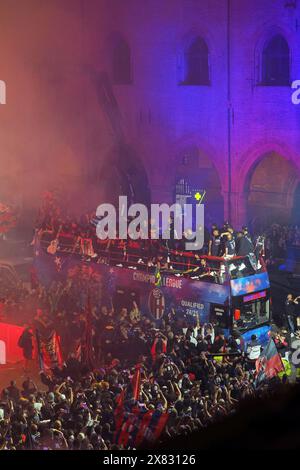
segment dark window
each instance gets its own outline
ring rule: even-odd
[[[208,48],[206,42],[202,38],[198,37],[192,43],[188,48],[185,53],[185,75],[183,83],[185,85],[208,85],[210,81],[209,80],[209,69]]]
[[[131,53],[129,45],[123,39],[119,39],[115,44],[113,49],[112,66],[112,74],[114,83],[119,84],[129,84],[132,82],[131,69]]]
[[[276,35],[266,44],[263,51],[262,62],[262,84],[267,85],[282,86],[289,85],[290,79],[290,60],[289,47],[285,39],[281,35]]]
[[[223,305],[215,304],[211,304],[210,307],[210,321],[220,328],[226,329],[230,327],[229,310],[227,306]]]

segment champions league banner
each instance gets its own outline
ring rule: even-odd
[[[74,270],[79,269],[93,272],[97,274],[102,285],[102,294],[101,299],[102,305],[110,306],[115,303],[118,296],[125,299],[134,299],[143,314],[147,316],[153,321],[159,322],[163,316],[169,313],[172,308],[176,309],[176,314],[190,322],[196,323],[200,320],[202,324],[209,321],[210,305],[228,306],[229,286],[194,281],[161,273],[160,286],[156,285],[155,273],[139,271],[127,268],[123,268],[90,262],[83,262],[74,256],[62,255],[51,255],[41,250],[34,260],[35,268],[39,281],[48,287],[53,281],[65,281],[71,278]]]

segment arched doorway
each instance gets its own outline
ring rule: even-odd
[[[299,171],[294,164],[287,160],[276,152],[270,152],[263,156],[255,166],[250,170],[246,187],[247,199],[247,219],[253,230],[261,230],[273,223],[290,223],[293,211],[294,199],[297,187],[300,181]]]
[[[174,202],[185,202],[190,203],[198,192],[203,197],[203,201],[205,208],[205,223],[207,227],[214,223],[223,223],[224,219],[224,203],[221,185],[218,173],[211,159],[205,154],[200,152],[196,146],[189,146],[179,153],[177,160],[176,172],[175,175]]]
[[[127,197],[128,205],[135,203],[141,203],[147,206],[150,206],[150,191],[148,177],[143,163],[132,147],[125,145],[121,145],[115,149],[109,157],[107,162],[99,170],[94,172],[90,179],[93,183],[95,196],[98,204],[102,202],[110,203],[118,207],[119,196],[123,195]]]

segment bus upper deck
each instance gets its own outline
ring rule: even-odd
[[[155,320],[159,320],[165,311],[172,308],[176,309],[183,318],[190,319],[199,318],[201,323],[213,321],[226,331],[236,326],[242,332],[252,330],[258,326],[270,322],[270,284],[265,264],[262,258],[258,259],[254,256],[222,258],[169,249],[161,246],[154,256],[153,250],[150,254],[136,243],[134,251],[122,243],[97,247],[96,253],[89,242],[86,246],[74,245],[74,241],[61,236],[56,240],[40,239],[40,246],[45,256],[44,266],[60,257],[64,260],[59,266],[58,276],[75,264],[89,265],[103,276],[103,284],[107,283],[107,291],[113,296],[123,291],[123,303],[125,298],[137,300],[143,311]],[[47,269],[43,269],[39,271],[47,274]],[[41,258],[38,264],[41,268]]]
[[[51,254],[59,253],[73,255],[87,261],[93,262],[153,273],[158,270],[162,273],[201,281],[219,284],[228,284],[232,280],[251,276],[266,272],[266,268],[263,258],[257,259],[254,254],[244,257],[232,256],[234,257],[214,257],[193,252],[181,251],[167,248],[161,244],[149,250],[145,249],[144,241],[136,241],[133,248],[127,246],[125,242],[120,239],[112,244],[101,241],[96,247],[91,243],[90,239],[83,240],[83,243],[76,243],[72,237],[61,234],[53,240],[43,236],[39,241],[42,248]]]

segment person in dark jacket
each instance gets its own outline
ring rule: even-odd
[[[294,335],[296,328],[295,324],[297,315],[296,314],[296,305],[298,305],[299,304],[300,296],[296,298],[291,294],[288,294],[288,295],[285,302],[285,311],[288,325],[290,332],[290,334]]]
[[[250,235],[248,231],[247,227],[243,227],[242,232],[238,233],[237,246],[237,255],[240,256],[248,256],[252,253],[254,253],[254,246]]]
[[[23,350],[24,364],[24,371],[28,371],[29,370],[29,366],[33,358],[33,333],[31,328],[30,327],[26,327],[20,337],[18,341],[18,346]]]

